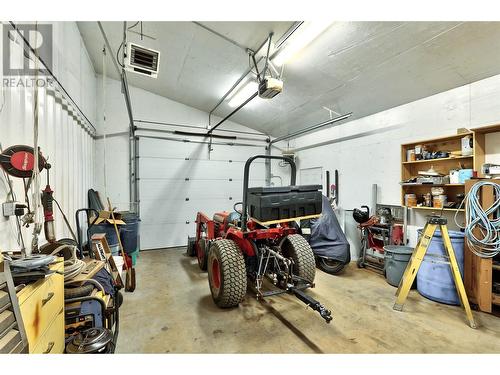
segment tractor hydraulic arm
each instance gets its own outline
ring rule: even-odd
[[[318,312],[324,320],[328,323],[332,320],[331,311],[327,309],[319,302],[305,293],[304,291],[296,288],[290,288],[290,290],[296,297],[314,310]]]

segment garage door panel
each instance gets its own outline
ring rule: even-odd
[[[208,179],[220,179],[231,178],[235,179],[243,177],[243,168],[239,163],[235,163],[224,161],[202,160],[159,159],[155,158],[140,158],[139,170],[140,178],[172,178],[183,179],[187,178]],[[254,168],[251,172],[251,176],[257,176],[259,172],[265,169]]]
[[[183,180],[156,179],[146,180],[140,180],[141,198],[142,201],[149,199],[158,199],[158,197],[164,197],[164,199],[178,199],[200,197],[208,198],[214,195],[219,198],[233,196],[242,194],[242,183],[240,180],[236,181],[228,181],[223,184],[223,188],[220,180],[207,180],[203,181],[195,180],[191,180],[187,181]]]
[[[230,199],[192,199],[194,200],[177,202],[171,201],[156,202],[153,200],[147,200],[140,203],[141,211],[141,221],[145,224],[158,222],[167,223],[183,223],[187,221],[194,221],[196,217],[197,212],[201,211],[211,217],[215,212],[226,211],[231,211],[235,203],[242,200],[238,199],[228,200]]]
[[[241,201],[241,197],[237,197],[231,200],[227,198],[212,198],[208,199],[198,198],[191,199],[188,201],[177,201],[169,200],[157,201],[153,199],[141,201],[141,220],[146,221],[153,221],[157,219],[169,218],[169,222],[175,221],[176,222],[183,221],[190,218],[199,211],[202,211],[208,214],[211,212],[231,209],[235,202]]]
[[[255,155],[261,154],[265,154],[265,150],[263,147],[245,146],[234,146],[212,145],[213,150],[211,153],[211,159],[228,159],[241,161],[244,163],[249,158]],[[260,163],[264,162],[260,160],[256,160],[251,164]]]
[[[187,142],[182,142],[168,141],[157,139],[140,138],[139,145],[140,157],[165,158],[181,158],[208,159],[208,148],[206,144],[202,144]]]
[[[141,225],[141,249],[156,249],[177,246],[186,246],[188,234],[192,231],[192,225],[184,224],[181,225],[177,224],[168,224],[156,223],[158,224]]]
[[[241,201],[244,165],[246,160],[251,156],[265,153],[264,148],[227,146],[214,145],[214,151],[208,155],[208,148],[204,145],[177,142],[173,141],[141,138],[139,152],[139,193],[141,221],[141,249],[185,246],[187,236],[195,234],[195,221],[197,212],[202,211],[210,217],[216,212],[232,210],[235,203]],[[265,186],[265,163],[260,161],[252,165],[250,172],[250,186]]]

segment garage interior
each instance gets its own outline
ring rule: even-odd
[[[61,354],[295,354],[499,354],[500,347],[500,50],[494,47],[500,38],[500,23],[468,21],[81,21],[23,22],[3,20],[2,25],[0,132],[0,353]]]

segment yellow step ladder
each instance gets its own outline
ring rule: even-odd
[[[403,307],[415,278],[436,230],[439,226],[442,236],[446,253],[449,259],[449,263],[457,291],[461,304],[465,311],[469,324],[471,328],[476,328],[476,326],[468,300],[452,244],[449,235],[447,227],[447,219],[442,217],[434,216],[430,216],[424,228],[422,235],[415,248],[401,280],[396,295],[397,299],[393,307],[393,310],[402,311]]]

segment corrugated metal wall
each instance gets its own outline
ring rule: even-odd
[[[55,92],[49,92],[44,89],[39,89],[39,145],[44,155],[52,166],[50,173],[50,183],[54,191],[54,195],[73,224],[74,210],[86,206],[86,190],[93,185],[93,162],[94,142],[92,138],[80,125],[74,113]],[[5,102],[1,116],[0,135],[0,140],[3,149],[16,144],[33,144],[33,90],[17,89],[4,89],[3,95]],[[5,249],[16,248],[17,242],[15,241],[17,230],[13,220],[9,221],[2,217],[0,221],[0,248]],[[68,237],[69,233],[65,227],[60,214],[56,212],[56,232],[58,237]],[[23,199],[23,188],[21,179],[12,178],[18,201]],[[0,203],[4,202],[7,194],[7,187],[2,174],[0,189]],[[46,173],[41,176],[45,186]],[[24,237],[30,240],[31,234]]]
[[[72,104],[68,102],[66,96],[56,89],[43,87],[38,90],[39,106],[39,145],[43,154],[52,166],[50,173],[50,184],[55,192],[54,196],[60,203],[71,224],[74,225],[74,213],[76,209],[87,206],[86,191],[93,186],[94,174],[93,167],[94,139],[83,127],[84,121]],[[33,145],[34,109],[34,88],[6,87],[2,86],[0,96],[0,142],[3,149],[16,144]],[[68,45],[56,46],[56,52],[64,48],[69,52],[70,47],[81,55],[81,64],[77,67],[64,64],[61,60],[54,70],[74,74],[73,70],[80,70],[82,80],[87,80],[86,86],[95,87],[95,83],[89,84],[89,80],[95,80],[95,76],[85,51],[81,51],[81,38],[74,23],[57,23],[55,40],[61,39],[60,36],[65,33]],[[18,249],[16,220],[5,218],[0,214],[0,250]],[[55,206],[56,233],[58,238],[71,236]],[[8,199],[8,186],[3,173],[0,173],[0,204]],[[24,202],[23,180],[11,177],[18,200]],[[26,246],[31,243],[32,227],[23,230]],[[46,183],[46,170],[41,175],[43,189]],[[86,96],[95,99],[95,92],[89,92]],[[40,242],[45,242],[42,230]]]

